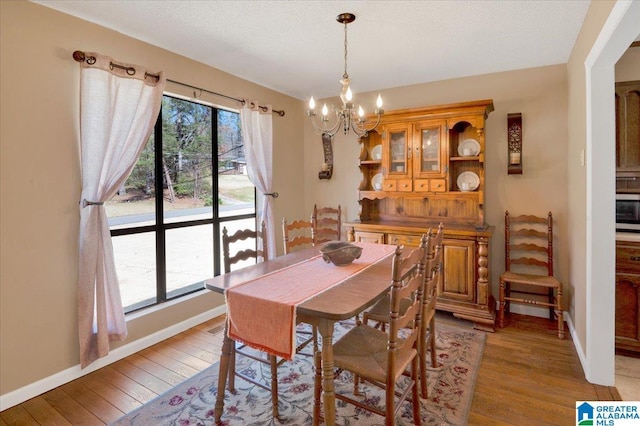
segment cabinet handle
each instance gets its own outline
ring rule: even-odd
[[[630,259],[632,261],[640,261],[640,256],[631,256]]]

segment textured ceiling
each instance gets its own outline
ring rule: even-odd
[[[348,70],[355,93],[466,76],[557,64],[567,62],[590,3],[586,0],[530,0],[368,1],[189,1],[157,0],[113,1],[39,0],[35,2],[98,24],[305,101],[311,95],[320,98],[337,96],[344,67],[343,25],[336,21],[336,15],[345,12],[355,13],[356,21],[348,25]]]

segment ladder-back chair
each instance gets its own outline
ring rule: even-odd
[[[260,353],[237,342],[233,342],[228,377],[228,387],[231,392],[235,392],[235,376],[239,377],[261,388],[271,392],[272,402],[272,413],[274,417],[278,417],[278,387],[277,368],[285,359],[278,360],[276,356],[264,353]],[[241,262],[253,259],[256,263],[268,258],[268,249],[266,239],[266,226],[263,221],[260,230],[256,231],[249,229],[241,229],[229,236],[227,227],[223,227],[222,240],[224,272],[229,273],[234,265],[241,265]],[[270,366],[270,386],[253,377],[236,370],[236,355],[244,356]],[[230,254],[233,248],[235,254]],[[259,247],[262,242],[262,248]]]
[[[288,224],[287,218],[283,218],[283,241],[284,253],[287,254],[291,252],[305,247],[314,246],[316,243],[314,239],[313,228],[311,221],[300,220],[296,220]]]
[[[422,398],[427,398],[427,352],[430,352],[431,365],[437,368],[437,363],[435,339],[435,317],[437,297],[437,286],[442,270],[442,245],[444,233],[444,227],[441,222],[435,235],[431,229],[427,233],[426,247],[427,253],[427,260],[426,269],[427,273],[423,301],[423,309],[421,315],[422,327],[421,331],[422,337],[419,342],[420,378],[420,390]],[[379,301],[370,309],[363,313],[363,323],[368,324],[369,320],[376,322],[374,327],[379,328],[384,332],[389,319],[390,296],[388,295]],[[401,311],[406,310],[412,300],[403,300],[401,304]],[[356,379],[356,391],[357,389],[357,377]]]
[[[306,247],[315,246],[311,221],[298,220],[288,223],[286,218],[283,218],[283,241],[284,255]],[[308,356],[313,356],[317,348],[317,330],[315,326],[312,326],[310,331],[308,325],[302,324],[297,325],[296,333],[300,338],[297,342],[296,352]],[[312,353],[300,352],[312,342],[313,349]]]
[[[426,237],[423,237],[423,244],[403,257],[403,249],[398,245],[393,258],[388,319],[388,333],[361,323],[352,328],[334,344],[333,351],[334,364],[338,374],[344,371],[349,371],[364,381],[385,389],[384,408],[373,407],[367,400],[357,399],[346,394],[336,393],[336,398],[385,417],[385,425],[395,425],[395,418],[405,399],[412,403],[414,424],[421,425],[418,382],[419,368],[418,349],[421,325],[422,297],[427,273],[425,271],[427,258]],[[320,365],[320,354],[316,353],[315,363],[316,369],[314,392],[314,416],[318,416],[320,411],[319,407],[322,375]],[[399,380],[408,368],[411,377],[405,381]],[[412,301],[406,309],[401,309],[401,303],[406,300]],[[403,389],[396,385],[400,382],[405,383]]]
[[[504,328],[505,320],[505,315],[509,312],[511,303],[517,303],[548,307],[550,319],[557,318],[557,333],[559,338],[564,338],[564,328],[562,304],[562,283],[554,276],[553,261],[553,217],[550,211],[546,217],[540,217],[533,215],[511,216],[507,210],[505,216],[505,272],[500,276],[499,311],[499,326]]]
[[[420,370],[420,390],[422,398],[428,398],[427,373],[427,350],[430,353],[431,365],[434,368],[438,366],[436,352],[436,322],[435,318],[437,298],[437,288],[443,269],[443,247],[444,227],[442,223],[438,226],[438,231],[434,236],[430,230],[427,257],[425,284],[425,288],[423,296],[423,306],[421,318],[422,326],[419,350]]]
[[[341,207],[339,204],[337,208],[329,207],[323,207],[319,208],[315,204],[311,220],[314,239],[316,244],[318,244],[334,240],[341,240],[341,229],[342,225],[341,218]]]

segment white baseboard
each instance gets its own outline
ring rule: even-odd
[[[0,411],[7,409],[85,375],[133,354],[209,320],[226,313],[226,305],[221,305],[213,309],[193,317],[152,334],[112,350],[107,356],[99,359],[86,368],[81,369],[79,364],[16,390],[0,396]]]
[[[575,326],[572,322],[571,316],[566,312],[564,314],[565,322],[567,323],[572,340],[575,348],[580,360],[583,371],[586,378],[586,354],[583,349],[580,341],[576,333]]]

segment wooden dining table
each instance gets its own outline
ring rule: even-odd
[[[394,250],[390,249],[388,254],[348,277],[335,285],[312,296],[295,307],[296,321],[306,323],[316,327],[321,338],[322,392],[322,401],[324,408],[324,421],[326,425],[334,425],[336,416],[334,381],[333,342],[334,324],[339,321],[353,318],[375,303],[389,291],[391,280],[392,259]],[[255,282],[286,268],[295,268],[306,260],[313,259],[319,255],[318,247],[311,247],[253,265],[205,280],[205,288],[218,293],[223,293],[237,286],[241,286],[250,281]],[[224,407],[224,397],[229,371],[229,366],[233,341],[228,335],[229,319],[225,323],[224,339],[222,349],[218,382],[218,389],[215,407],[215,422],[220,425]],[[314,408],[314,425],[319,423],[319,413]],[[364,252],[368,243],[362,243]],[[314,276],[310,274],[308,280],[313,280]],[[306,285],[303,281],[296,285]]]

